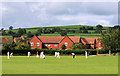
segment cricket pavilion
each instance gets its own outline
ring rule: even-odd
[[[83,45],[87,45],[88,46],[87,49],[101,49],[102,47],[100,42],[102,42],[97,38],[84,38],[77,36],[35,36],[28,42],[30,42],[31,48],[32,49],[38,48],[39,49],[57,49],[61,50],[62,48],[60,47],[64,44],[66,47],[66,49],[72,49],[70,47],[75,43],[82,43]]]

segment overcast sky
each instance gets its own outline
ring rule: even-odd
[[[5,29],[9,29],[7,28],[11,25],[15,28],[20,28],[18,27],[24,28],[33,27],[50,26],[70,25],[85,25],[96,26],[97,24],[101,24],[105,26],[113,26],[117,24],[118,16],[118,3],[116,2],[4,2],[0,8],[1,11],[2,9],[2,24]]]

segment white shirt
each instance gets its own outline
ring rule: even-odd
[[[75,55],[75,53],[72,53],[72,55]]]

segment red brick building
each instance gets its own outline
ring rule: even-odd
[[[66,49],[72,49],[70,48],[73,44],[74,43],[82,43],[83,45],[87,45],[87,48],[90,49],[101,49],[102,48],[101,45],[100,40],[97,39],[99,38],[82,38],[78,36],[36,36],[38,37],[34,36],[30,41],[31,47],[31,49],[39,48],[40,49],[61,49],[61,47],[64,43],[66,47]]]

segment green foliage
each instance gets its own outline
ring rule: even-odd
[[[71,48],[74,49],[85,49],[85,46],[83,44],[79,43],[74,43]]]
[[[21,35],[20,36],[24,34],[26,34],[26,29],[19,28],[17,34]]]
[[[101,40],[103,40],[101,42],[103,47],[105,48],[103,49],[111,49],[109,50],[114,49],[115,50],[120,49],[120,30],[118,29],[113,29],[111,28],[107,30],[107,33],[103,33],[101,34],[102,38]]]
[[[16,33],[10,30],[8,31],[8,35],[12,35],[12,36]]]
[[[41,35],[42,31],[41,27],[40,30],[39,28],[35,34],[35,36],[37,36]]]
[[[4,29],[2,32],[2,35],[7,35],[6,31]]]
[[[60,47],[64,50],[66,49],[66,46],[64,44]]]
[[[83,33],[88,33],[88,30],[84,29],[86,30],[83,30]]]
[[[23,42],[20,42],[16,43],[15,49],[30,49],[30,45]]]
[[[67,36],[67,32],[65,31],[61,31],[60,34],[62,36]]]
[[[5,28],[1,28],[0,31],[3,31],[4,29]]]
[[[13,50],[14,50],[17,45],[14,41],[10,44],[10,49]]]
[[[100,33],[103,27],[102,25],[97,25],[96,28],[96,33]]]
[[[13,26],[11,26],[10,25],[9,30],[12,30],[13,28]]]
[[[27,37],[29,37],[29,38],[34,36],[30,31],[27,33]]]
[[[119,29],[120,31],[120,25],[116,25],[112,28],[117,29]]]
[[[17,55],[21,54],[22,55],[27,55],[28,50],[30,52],[31,52],[32,55],[36,54],[36,52],[40,52],[39,53],[43,51],[44,53],[50,55],[54,55],[56,51],[57,53],[57,51],[60,52],[60,55],[71,55],[72,51],[73,52],[76,54],[81,55],[81,54],[85,55],[85,52],[86,50],[91,53],[88,55],[96,55],[96,53],[101,54],[108,54],[109,52],[109,50],[101,49],[102,50],[92,49],[77,49],[71,50],[67,50],[61,49],[63,50],[53,49],[48,50],[50,49],[31,49],[27,48],[29,49],[3,49],[2,52],[3,55],[7,53],[8,51],[11,52],[12,52]],[[117,53],[120,51],[118,50],[111,50],[111,53]]]
[[[2,45],[2,49],[5,50],[9,50],[10,48],[10,44],[4,43]]]

